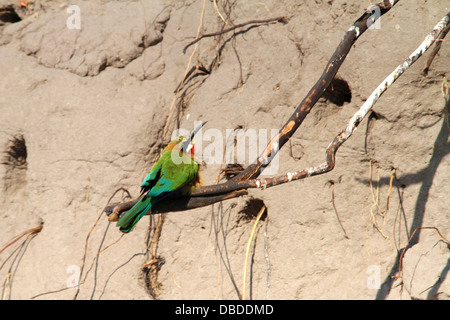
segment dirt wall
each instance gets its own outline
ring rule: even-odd
[[[364,11],[366,2],[356,1],[127,1],[35,1],[26,8],[19,8],[14,0],[1,0],[0,5],[0,155],[1,249],[0,255],[2,298],[21,299],[132,299],[236,299],[242,296],[245,253],[261,199],[267,209],[267,216],[258,223],[247,266],[247,299],[429,299],[450,297],[449,265],[450,251],[443,238],[450,239],[450,206],[449,125],[442,89],[443,78],[450,78],[450,47],[445,41],[426,78],[421,73],[429,52],[410,68],[382,97],[351,138],[338,150],[335,169],[329,173],[263,190],[249,190],[249,195],[195,210],[165,214],[152,273],[142,273],[142,266],[149,261],[149,226],[156,227],[157,217],[145,217],[130,234],[122,235],[102,211],[117,188],[124,188],[137,197],[141,183],[177,125],[190,131],[195,121],[209,121],[205,129],[218,129],[225,147],[227,129],[262,132],[280,128],[319,77],[345,32]],[[354,45],[337,75],[350,90],[342,101],[321,98],[289,142],[280,150],[275,175],[323,163],[327,145],[342,129],[379,83],[414,50],[448,11],[448,0],[434,1],[402,1],[381,18],[379,27],[366,32]],[[181,52],[194,39],[202,22],[201,34],[216,32],[247,21],[286,16],[288,23],[251,24],[217,36],[205,38]],[[206,184],[215,183],[223,164],[210,162],[200,171]],[[43,223],[42,231],[11,241],[14,237]],[[180,82],[194,64],[205,68],[194,70],[180,88]],[[81,290],[70,288],[81,274]],[[110,201],[120,201],[127,193],[121,191]],[[402,274],[398,274],[400,256],[404,256]],[[412,234],[412,246],[402,255]],[[213,142],[202,139],[204,149]],[[253,160],[249,150],[245,165]]]

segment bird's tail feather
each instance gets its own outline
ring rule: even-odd
[[[122,232],[127,233],[131,231],[136,223],[149,211],[152,205],[152,197],[144,196],[141,200],[136,203],[117,223],[117,227],[118,226]]]

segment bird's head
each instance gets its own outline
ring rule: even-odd
[[[179,136],[175,139],[171,141],[165,149],[169,151],[170,150],[178,152],[182,153],[190,157],[191,158],[193,157],[195,152],[194,143],[194,137],[198,132],[206,123],[207,122],[203,122],[202,124],[198,126],[187,136],[181,135]]]
[[[190,133],[189,137],[180,136],[179,138],[178,138],[181,143],[181,150],[184,154],[193,156],[195,152],[194,141],[194,137],[198,132],[207,122],[205,122],[207,121],[203,122],[199,125]]]

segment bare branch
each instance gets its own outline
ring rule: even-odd
[[[272,178],[260,179],[246,180],[249,189],[255,184],[261,188],[266,188],[295,180],[302,179],[311,176],[322,174],[331,171],[335,166],[335,154],[341,145],[348,140],[367,114],[385,91],[413,64],[421,57],[436,40],[443,30],[449,24],[450,18],[450,12],[442,18],[434,28],[431,33],[426,36],[425,39],[417,49],[401,64],[388,76],[384,79],[381,83],[372,93],[366,101],[350,120],[346,128],[338,135],[334,139],[327,148],[326,153],[326,161],[318,166],[305,169],[300,171],[292,172],[288,172],[287,174]]]
[[[208,195],[202,196],[198,195],[194,197],[193,196],[177,197],[171,198],[175,201],[163,201],[156,204],[152,207],[151,214],[168,212],[183,211],[206,206],[225,200],[242,196],[249,193],[245,190],[231,190],[219,195]],[[107,215],[109,221],[117,221],[122,213],[130,209],[139,201],[141,197],[136,199],[118,203],[113,203],[105,207],[104,211]]]
[[[276,154],[290,138],[309,113],[312,108],[332,81],[356,40],[368,29],[369,21],[373,22],[391,9],[398,1],[393,0],[389,1],[385,0],[370,8],[349,28],[326,66],[322,75],[275,137],[270,142],[263,153],[259,156],[255,164],[250,165],[242,172],[226,183],[201,187],[188,197],[181,197],[173,201],[163,201],[156,205],[152,213],[186,210],[211,204],[220,201],[240,196],[247,193],[244,189],[253,188],[266,188],[299,179],[328,172],[334,168],[335,158],[335,153],[339,147],[349,136],[345,137],[346,131],[337,136],[327,149],[327,161],[319,166],[271,178],[256,179],[268,165]],[[128,210],[136,203],[136,200],[108,206],[105,210],[112,220],[117,219],[121,212]],[[374,15],[373,10],[376,6],[380,15]],[[363,119],[359,117],[355,127]],[[230,31],[226,28],[223,32]]]
[[[422,56],[435,41],[442,31],[449,23],[450,17],[449,12],[445,17],[443,17],[421,44],[414,52],[387,77],[382,82],[372,93],[366,101],[350,120],[346,128],[339,134],[334,139],[327,148],[326,153],[326,161],[320,165],[299,171],[287,173],[276,177],[260,179],[252,179],[240,181],[231,180],[226,183],[212,186],[203,187],[191,195],[192,197],[209,195],[218,192],[225,192],[234,190],[240,188],[260,188],[262,189],[304,178],[325,173],[331,171],[335,165],[335,154],[341,145],[348,140],[367,114],[385,91],[413,64]]]
[[[326,66],[322,75],[303,100],[285,124],[281,129],[279,134],[273,138],[263,153],[259,157],[256,163],[249,166],[233,180],[245,180],[258,177],[261,173],[270,163],[270,161],[295,132],[309,113],[312,108],[331,83],[336,74],[356,40],[368,29],[369,21],[373,23],[392,8],[399,1],[383,1],[378,4],[371,7],[349,28]],[[374,7],[378,9],[379,16],[373,14]]]

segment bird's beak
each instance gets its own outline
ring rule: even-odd
[[[190,137],[189,142],[191,142],[192,141],[194,137],[198,132],[207,122],[208,121],[206,121],[202,123],[195,128],[194,129],[190,134]]]
[[[195,128],[194,129],[190,134],[189,139],[182,143],[181,149],[183,150],[183,152],[189,151],[187,149],[191,143],[194,138],[194,137],[207,122],[206,120],[205,122],[203,122]]]

